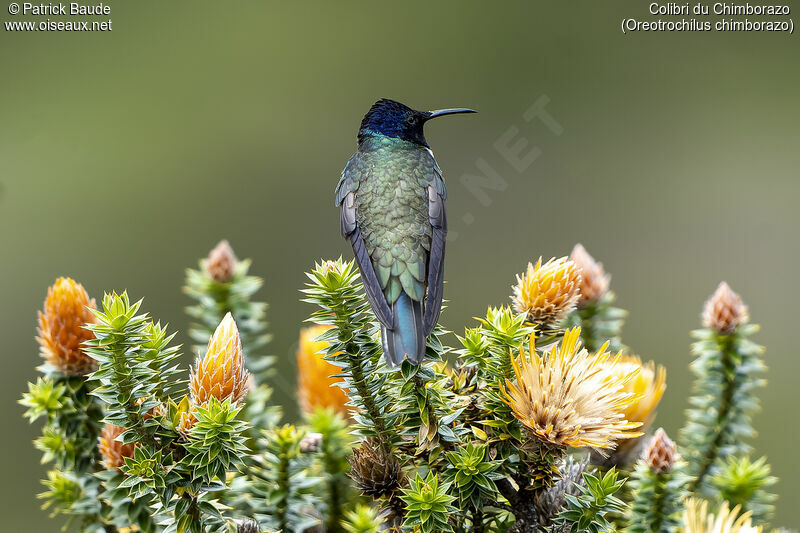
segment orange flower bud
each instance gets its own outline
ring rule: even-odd
[[[298,398],[302,412],[311,413],[317,408],[330,408],[347,417],[348,411],[345,405],[349,401],[343,389],[332,385],[342,380],[330,376],[339,373],[340,369],[325,360],[321,351],[328,347],[328,342],[314,340],[331,327],[318,325],[302,329],[300,335],[300,344],[297,352],[298,374]]]
[[[134,449],[134,444],[123,444],[115,439],[125,431],[125,428],[116,425],[106,424],[103,428],[99,438],[98,447],[103,458],[103,464],[106,469],[119,468],[124,465],[124,459],[133,457]]]
[[[210,339],[205,356],[197,360],[190,377],[190,399],[196,405],[202,405],[212,396],[221,401],[229,398],[233,402],[243,401],[247,393],[248,387],[249,374],[245,368],[244,357],[238,329],[230,313],[227,313]]]
[[[65,375],[74,376],[86,375],[96,369],[96,361],[83,351],[81,343],[94,338],[94,334],[83,327],[86,323],[95,323],[95,317],[88,308],[96,308],[95,301],[90,298],[82,285],[69,278],[57,278],[53,286],[48,289],[43,311],[38,314],[37,340],[40,345],[40,353],[50,364]]]

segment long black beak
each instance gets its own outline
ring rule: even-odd
[[[453,108],[449,109],[445,109],[430,111],[427,118],[428,120],[446,115],[457,114],[472,113],[476,113],[477,111],[471,109],[463,108]]]

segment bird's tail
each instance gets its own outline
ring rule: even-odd
[[[400,296],[392,305],[393,325],[391,329],[382,326],[382,341],[384,354],[387,364],[391,367],[401,364],[406,357],[414,364],[420,364],[424,357],[426,346],[426,337],[424,332],[422,302],[413,300],[402,290]]]

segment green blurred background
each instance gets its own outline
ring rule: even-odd
[[[797,459],[798,369],[795,308],[797,301],[800,141],[798,93],[800,54],[797,38],[788,34],[660,33],[622,35],[619,21],[628,15],[648,19],[645,2],[393,3],[161,2],[145,0],[112,4],[112,33],[12,33],[0,30],[0,291],[0,330],[3,339],[0,405],[3,423],[0,496],[4,531],[57,531],[35,500],[43,470],[31,442],[39,428],[26,425],[16,401],[38,362],[34,320],[49,284],[60,274],[81,280],[95,298],[114,288],[145,299],[145,309],[184,332],[187,324],[181,287],[185,270],[222,238],[228,238],[240,257],[251,257],[266,286],[260,296],[271,303],[272,350],[280,359],[279,400],[294,419],[294,349],[299,326],[311,309],[297,300],[304,273],[316,259],[351,253],[340,235],[332,193],[340,171],[354,148],[359,119],[377,97],[393,97],[421,109],[468,105],[480,111],[479,115],[443,119],[428,126],[428,138],[448,179],[448,210],[453,238],[448,246],[445,326],[459,331],[490,304],[506,303],[514,277],[531,258],[566,255],[578,241],[607,266],[620,304],[631,311],[624,337],[640,354],[668,366],[669,379],[658,422],[674,435],[681,423],[689,389],[689,330],[697,326],[703,301],[723,279],[740,292],[763,329],[756,339],[768,346],[769,385],[762,395],[757,453],[767,455],[780,479],[777,525],[800,526],[800,463]],[[523,171],[516,170],[494,145],[504,136],[541,152]],[[461,181],[483,160],[502,176],[504,190],[483,189],[478,195]],[[546,108],[561,128],[560,136],[537,119],[527,122],[522,115],[532,104],[549,101]],[[0,20],[10,20],[4,2]]]

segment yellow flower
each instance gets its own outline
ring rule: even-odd
[[[212,396],[221,401],[230,398],[231,402],[241,402],[247,394],[249,374],[245,368],[244,357],[238,329],[232,315],[227,313],[210,339],[205,356],[197,360],[190,377],[190,399],[196,405],[202,405]]]
[[[742,324],[747,322],[749,318],[747,306],[743,303],[740,296],[732,290],[727,283],[721,282],[713,295],[706,301],[702,315],[703,322],[704,326],[713,330],[720,334],[727,335],[732,333]]]
[[[750,511],[739,515],[740,507],[736,506],[731,511],[728,502],[724,502],[716,515],[708,513],[708,501],[691,498],[687,501],[686,509],[683,514],[683,524],[682,533],[761,533],[763,527],[756,527],[751,524]]]
[[[102,463],[106,469],[119,468],[124,465],[124,459],[133,457],[134,449],[134,444],[123,444],[115,439],[125,431],[125,428],[111,424],[107,424],[103,427],[101,435],[98,439],[98,447],[103,459]]]
[[[608,291],[610,282],[610,275],[606,274],[603,268],[602,264],[598,263],[586,250],[581,244],[576,244],[570,255],[570,260],[575,263],[581,278],[579,287],[580,295],[578,302],[578,307],[582,307],[591,302],[599,301]]]
[[[551,326],[563,318],[575,307],[580,296],[579,290],[581,277],[579,272],[574,263],[563,257],[559,259],[554,258],[543,265],[540,257],[535,266],[529,262],[526,272],[521,275],[517,275],[517,283],[513,288],[512,300],[516,311],[520,313],[525,313],[530,321],[545,327]]]
[[[634,393],[639,399],[632,402],[623,412],[627,420],[641,423],[646,426],[655,418],[655,409],[659,403],[666,389],[666,369],[660,365],[656,366],[653,361],[643,364],[639,357],[630,355],[622,355],[613,371],[621,378],[638,369],[639,371],[634,378],[626,382],[624,388],[626,392]]]
[[[532,338],[527,355],[521,348],[519,360],[512,358],[517,383],[507,380],[504,400],[512,409],[514,414],[535,437],[546,444],[571,447],[614,448],[617,440],[639,437],[641,433],[630,431],[640,426],[641,422],[627,421],[623,411],[638,398],[636,394],[625,390],[626,383],[635,377],[636,369],[621,377],[615,371],[619,356],[614,358],[606,351],[607,343],[595,354],[591,355],[580,345],[580,327],[566,331],[560,345],[555,343],[543,357],[536,353]]]
[[[50,364],[65,375],[76,376],[88,374],[96,368],[96,361],[84,352],[81,346],[83,342],[94,338],[94,334],[83,327],[86,323],[95,323],[96,319],[90,310],[96,308],[95,301],[90,298],[82,285],[69,278],[57,278],[53,286],[48,289],[43,311],[38,314],[37,340],[40,345],[40,353]]]
[[[328,342],[315,340],[331,327],[329,326],[315,325],[301,330],[299,347],[297,353],[298,375],[298,398],[302,412],[311,413],[318,408],[329,408],[345,416],[349,415],[346,405],[348,399],[343,389],[334,385],[343,380],[331,376],[338,373],[340,369],[325,360],[321,352],[329,346]]]

